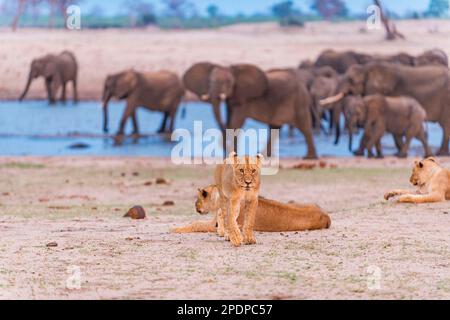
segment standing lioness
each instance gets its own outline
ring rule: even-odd
[[[262,158],[261,154],[253,158],[246,156],[240,159],[235,152],[232,152],[223,164],[217,165],[215,172],[215,181],[219,191],[221,212],[224,213],[219,218],[224,219],[225,231],[226,235],[234,246],[240,246],[242,243],[247,244],[255,244],[256,240],[253,233],[256,211],[258,204],[258,198],[260,186],[260,173]],[[240,212],[241,202],[244,203],[244,222],[241,234],[237,221]]]
[[[450,170],[442,167],[438,164],[435,158],[430,157],[420,161],[416,161],[413,170],[410,181],[413,185],[420,188],[415,192],[404,190],[394,190],[385,194],[384,197],[387,200],[392,197],[399,196],[398,202],[422,203],[431,202],[439,202],[447,200],[450,200]]]

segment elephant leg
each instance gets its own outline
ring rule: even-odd
[[[393,135],[395,144],[398,151],[399,151],[399,153],[402,148],[404,143],[403,140],[403,136],[398,134],[395,134]]]
[[[77,78],[76,78],[72,81],[73,91],[73,97],[74,103],[77,103],[78,101],[78,93],[77,82]]]
[[[271,136],[272,129],[279,130],[281,129],[281,126],[279,126],[269,125],[268,139],[267,143],[266,152],[268,157],[271,157],[272,153],[272,134]]]
[[[164,133],[165,131],[166,126],[168,118],[169,118],[169,112],[164,112],[164,115],[162,123],[158,131],[156,132],[159,133]]]
[[[237,133],[236,130],[241,129],[243,125],[245,122],[245,115],[244,115],[240,112],[233,112],[231,116],[230,124],[228,129],[231,129],[233,133],[232,136],[232,141],[230,141],[231,136],[230,138],[224,131],[223,135],[223,145],[225,153],[225,154],[229,154],[232,150],[233,151],[237,152],[238,140],[239,138]],[[228,145],[229,143],[233,143],[233,148],[229,150],[228,149]]]
[[[418,132],[422,130],[423,132],[423,128],[420,122],[420,127],[417,125],[413,125],[407,129],[406,134],[405,142],[397,156],[401,158],[405,158],[407,157],[410,146],[411,140],[412,142],[413,137],[417,136]]]
[[[62,84],[62,88],[61,99],[60,97],[61,102],[65,103],[66,101],[66,82],[63,82]]]
[[[55,100],[53,96],[52,87],[52,80],[50,79],[46,79],[45,82],[46,88],[48,99],[49,104],[55,104],[56,101]]]
[[[437,155],[442,156],[448,156],[450,155],[449,151],[449,147],[450,129],[450,121],[447,121],[447,124],[442,126],[443,128],[443,139],[442,144],[437,154]]]
[[[115,140],[115,145],[119,145],[122,143],[124,135],[125,126],[128,119],[135,112],[135,108],[134,104],[127,103],[127,105],[120,122],[119,129],[116,135]]]
[[[368,143],[369,137],[366,133],[364,133],[362,138],[361,138],[359,146],[357,151],[354,152],[354,155],[357,156],[364,156],[364,152],[366,148]]]
[[[422,127],[417,134],[416,137],[422,144],[424,149],[424,154],[425,158],[432,156],[433,156],[433,154],[430,147],[429,146],[424,128]]]
[[[175,119],[179,104],[181,103],[181,99],[177,99],[174,103],[170,109],[169,116],[170,123],[169,128],[170,135],[174,131]]]
[[[304,117],[297,116],[296,127],[301,131],[305,138],[307,145],[307,153],[304,159],[317,159],[318,157],[316,151],[313,137],[312,126],[310,119],[311,118],[306,116]]]
[[[380,159],[384,158],[384,156],[382,150],[381,139],[379,139],[376,143],[377,158]]]
[[[138,142],[139,136],[139,130],[137,118],[136,109],[131,115],[132,122],[133,126],[133,138],[134,142]]]
[[[329,110],[329,127],[328,134],[331,135],[332,133],[332,132],[334,125],[333,121],[334,117],[334,110],[333,108]]]

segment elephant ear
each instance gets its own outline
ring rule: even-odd
[[[268,80],[266,74],[259,68],[253,65],[249,64],[237,64],[231,66],[230,69],[235,78],[234,97],[239,101],[243,101],[262,96],[268,88]]]
[[[372,65],[368,70],[366,82],[366,94],[377,94],[390,95],[394,90],[397,84],[398,80],[396,69],[396,66],[392,64],[381,63]]]
[[[118,75],[115,84],[115,91],[114,89],[115,94],[118,99],[123,99],[127,97],[137,85],[138,81],[136,72],[132,70],[128,70]]]
[[[43,76],[46,78],[51,78],[57,75],[57,67],[55,62],[49,61],[45,64],[45,66],[43,70]]]
[[[200,97],[209,93],[209,78],[212,71],[217,65],[207,62],[201,62],[195,64],[188,69],[183,76],[183,82],[186,89],[194,93]]]

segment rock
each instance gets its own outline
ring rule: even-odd
[[[164,202],[163,205],[164,206],[173,206],[175,205],[174,201],[170,200],[168,200]]]
[[[302,162],[300,163],[299,163],[293,167],[294,169],[307,170],[311,170],[315,168],[316,168],[317,164],[316,163]]]
[[[51,243],[48,243],[47,242],[46,247],[56,247],[59,245],[55,242],[49,242]]]
[[[8,196],[11,194],[9,192],[5,192],[1,194],[4,196]]]
[[[150,181],[146,182],[145,181],[144,186],[151,186],[153,183]]]
[[[90,148],[90,145],[83,143],[75,143],[67,147],[70,149],[85,149]]]
[[[133,172],[132,175],[135,176],[139,176],[139,173],[137,172]]]
[[[132,219],[144,219],[146,216],[145,210],[140,206],[135,206],[129,210],[124,216],[124,217],[128,217]]]
[[[162,178],[157,178],[156,180],[156,184],[168,184],[168,181],[166,179]]]

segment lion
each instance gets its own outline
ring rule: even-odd
[[[446,200],[450,200],[450,170],[447,169],[440,166],[436,159],[432,157],[429,157],[421,161],[415,161],[413,171],[410,180],[411,183],[419,188],[415,193],[407,190],[394,190],[386,193],[383,197],[387,200],[393,197],[399,196],[398,202],[403,203],[418,203],[441,202]]]
[[[236,248],[242,244],[256,244],[256,240],[253,232],[260,185],[260,173],[263,157],[259,153],[255,158],[247,156],[239,158],[236,152],[231,152],[228,158],[224,160],[224,163],[216,166],[215,175],[215,181],[218,188],[221,212],[218,216],[219,224],[224,225],[224,235]],[[242,213],[244,217],[242,229],[242,233],[238,226],[237,219],[241,211],[241,203],[244,204]]]
[[[262,232],[277,232],[300,231],[326,229],[331,226],[331,219],[320,207],[314,204],[286,204],[260,197],[259,196],[255,220],[254,230]],[[219,223],[218,215],[221,213],[219,197],[220,199],[219,191],[216,185],[211,185],[202,189],[198,189],[197,198],[195,205],[197,212],[202,215],[213,213],[213,218],[209,221],[202,221],[194,222],[188,226],[171,229],[175,233],[215,232],[224,235],[224,226]],[[237,221],[240,227],[242,227],[244,216],[240,214]]]

